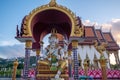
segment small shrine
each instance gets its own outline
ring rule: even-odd
[[[118,54],[118,50],[120,49],[118,45],[114,39],[111,32],[104,32],[103,33],[101,29],[95,29],[95,27],[93,26],[87,26],[83,25],[83,24],[80,17],[75,15],[70,9],[57,3],[56,0],[52,0],[47,4],[43,5],[34,9],[27,15],[23,18],[20,30],[18,25],[16,29],[16,34],[15,38],[19,41],[25,43],[25,57],[23,75],[24,78],[28,78],[29,67],[30,55],[32,51],[36,52],[36,63],[35,74],[36,80],[68,80],[72,78],[75,80],[78,80],[82,74],[83,75],[88,76],[88,72],[91,70],[101,71],[102,76],[99,77],[103,79],[103,80],[107,80],[106,71],[108,69],[110,69],[110,62],[109,58],[110,54],[114,53],[116,61],[116,64],[120,65],[120,60]],[[47,43],[43,42],[43,38],[48,34],[50,34],[49,39],[49,43],[47,47],[43,48],[43,45]],[[42,56],[39,54],[43,54]],[[92,76],[92,71],[91,74]]]

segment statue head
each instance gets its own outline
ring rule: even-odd
[[[58,44],[57,31],[56,29],[52,29],[51,32],[51,36],[49,38],[49,42],[51,47],[55,47],[56,44]]]

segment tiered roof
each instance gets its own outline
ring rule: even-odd
[[[102,33],[101,29],[96,29],[95,32],[96,30],[97,37],[100,43],[101,42],[106,42],[105,37],[104,39],[103,31]]]
[[[103,34],[105,38],[106,42],[107,40],[108,45],[107,50],[119,50],[120,49],[118,45],[114,39],[111,33],[112,32],[104,32]]]
[[[85,41],[78,43],[82,45],[87,44],[94,44],[94,40],[98,39],[97,38],[96,31],[95,33],[95,28],[92,26],[85,26],[84,29],[84,37],[83,35],[84,40]]]
[[[95,29],[94,26],[85,26],[84,29],[84,34],[85,32],[84,37],[84,42],[78,43],[81,44],[94,44],[94,41],[97,40],[99,44],[103,42],[109,43],[108,44],[108,45],[106,49],[109,50],[119,50],[120,49],[118,45],[114,39],[111,33],[112,32],[102,32],[102,30],[100,29]]]
[[[97,38],[94,27],[90,26],[85,26],[85,38]]]

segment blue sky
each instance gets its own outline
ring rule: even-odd
[[[57,0],[57,3],[67,7],[73,11],[76,15],[81,17],[84,24],[89,25],[97,24],[95,25],[99,27],[102,25],[103,27],[103,31],[109,31],[110,27],[112,30],[113,34],[116,34],[115,39],[116,40],[120,43],[120,37],[119,33],[120,27],[119,29],[120,23],[120,0]],[[9,55],[8,56],[9,50],[14,49],[12,53],[16,56],[19,56],[19,53],[18,53],[15,55],[14,52],[15,48],[18,48],[14,46],[18,45],[16,46],[21,46],[21,48],[24,48],[20,45],[24,45],[20,43],[14,38],[16,33],[16,25],[19,25],[20,27],[23,17],[26,15],[35,8],[44,4],[50,3],[48,2],[51,0],[0,0],[0,35],[0,57],[8,58],[9,57],[14,57]],[[21,51],[21,55],[23,56],[24,52]],[[11,49],[8,50],[8,48],[9,48]]]
[[[7,40],[14,41],[14,37],[16,33],[15,31],[17,23],[20,26],[22,20],[25,15],[26,15],[35,8],[42,5],[42,4],[46,4],[51,0],[0,0],[0,27],[2,27],[2,29],[0,29],[0,41],[4,40],[5,41]],[[90,21],[99,23],[99,24],[107,22],[114,18],[117,19],[115,18],[120,18],[120,9],[119,11],[120,5],[120,0],[77,0],[73,1],[67,0],[57,0],[58,3],[65,6],[69,8],[75,13],[77,13],[75,14],[79,16],[84,20],[90,20]]]

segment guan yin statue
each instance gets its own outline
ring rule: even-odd
[[[64,40],[64,45],[63,49],[60,45],[59,47],[58,41],[59,43],[57,36],[57,32],[54,28],[53,30],[52,28],[51,35],[49,38],[49,44],[45,49],[43,55],[43,57],[37,62],[42,65],[42,64],[45,65],[50,66],[50,70],[53,71],[57,71],[56,75],[53,77],[58,78],[59,78],[61,74],[62,71],[68,66],[67,57],[67,45],[68,47],[67,42],[68,41]]]

